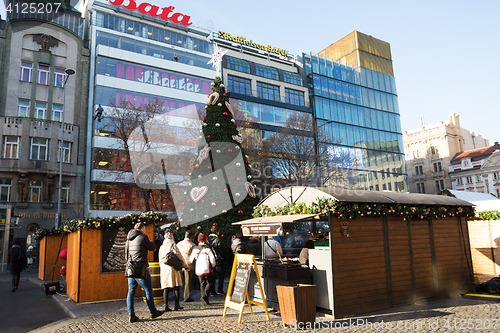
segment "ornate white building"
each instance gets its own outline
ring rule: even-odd
[[[451,160],[457,153],[473,149],[489,146],[489,141],[481,136],[461,127],[460,124],[459,115],[451,113],[447,122],[443,121],[437,124],[426,126],[423,125],[417,129],[403,132],[403,138],[406,164],[409,182],[409,191],[415,193],[424,193],[435,194],[444,189],[452,189],[448,174],[448,170]]]
[[[493,146],[471,150],[456,154],[451,161],[449,169],[449,173],[453,190],[461,190],[466,191],[492,194],[500,199],[500,146],[497,141]]]

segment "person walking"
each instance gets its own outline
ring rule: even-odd
[[[177,247],[182,255],[187,266],[187,267],[182,269],[181,273],[181,277],[183,288],[183,294],[184,302],[191,302],[195,300],[191,297],[192,285],[193,281],[194,264],[189,259],[191,254],[193,250],[196,246],[193,241],[193,232],[190,230],[186,231],[184,240],[177,243]]]
[[[12,276],[11,278],[12,284],[12,292],[15,292],[18,288],[20,280],[20,276],[22,271],[26,265],[27,262],[26,255],[23,248],[22,249],[20,240],[18,238],[14,239],[12,247],[8,251],[7,263],[10,272]]]
[[[220,229],[215,223],[211,228],[211,234],[208,236],[207,241],[209,245],[213,252],[215,259],[215,266],[211,273],[211,284],[210,291],[213,296],[219,295],[223,295],[224,293],[223,289],[225,273],[225,265],[227,258],[225,247],[223,242],[220,236]],[[216,286],[217,276],[218,278],[217,293],[216,290]]]
[[[139,321],[139,319],[135,314],[134,307],[134,298],[138,284],[145,290],[146,301],[151,314],[152,319],[156,318],[162,315],[164,311],[160,311],[155,308],[150,274],[148,268],[148,262],[147,251],[155,251],[156,247],[152,241],[145,235],[146,229],[145,225],[140,222],[135,224],[134,229],[130,230],[127,236],[126,249],[125,257],[126,255],[127,267],[130,263],[141,264],[146,267],[145,274],[143,277],[133,277],[129,276],[127,271],[126,275],[128,282],[127,308],[130,316],[130,323]]]
[[[247,247],[243,241],[243,237],[241,233],[237,233],[234,238],[232,242],[231,247],[233,254],[247,254],[248,252]]]
[[[175,298],[174,309],[176,311],[184,308],[179,304],[180,290],[182,283],[180,271],[178,271],[172,267],[163,263],[163,260],[160,260],[160,277],[161,287],[163,290],[163,294],[165,306],[164,311],[166,312],[171,310],[168,305],[169,292],[173,289]],[[164,236],[164,241],[159,250],[159,258],[165,258],[169,252],[173,252],[178,258],[185,262],[183,257],[175,243],[175,241],[172,233],[168,232]],[[185,268],[187,266],[184,262]]]
[[[206,243],[207,239],[206,235],[200,233],[198,237],[198,246],[193,250],[189,259],[190,262],[195,262],[195,274],[199,277],[201,294],[201,300],[205,305],[209,305],[210,285],[210,278],[209,278],[212,268],[215,264],[215,258],[212,251]]]

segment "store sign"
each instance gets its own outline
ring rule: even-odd
[[[281,235],[282,233],[282,228],[281,224],[260,224],[256,225],[243,225],[242,228],[242,232],[243,236],[272,236]]]
[[[124,4],[125,0],[109,0],[110,3],[116,6],[123,6],[123,8],[130,10],[137,10],[144,15],[148,14],[152,17],[158,17],[164,21],[170,20],[174,23],[178,24],[179,23],[185,26],[189,26],[193,22],[189,22],[191,17],[180,13],[173,13],[175,7],[171,6],[167,7],[164,7],[160,10],[159,6],[149,4],[145,2],[138,5],[134,0],[126,0],[128,4]]]
[[[244,37],[238,36],[233,36],[230,34],[220,31],[218,33],[218,38],[241,44],[249,47],[275,54],[286,57],[289,57],[289,51],[274,47],[270,45],[267,46],[260,44],[255,43],[253,40],[248,40]]]

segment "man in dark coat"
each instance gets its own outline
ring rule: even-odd
[[[23,248],[22,249],[20,240],[17,237],[13,242],[13,246],[9,249],[7,261],[8,266],[10,272],[12,276],[12,292],[15,292],[18,288],[19,283],[20,279],[20,275],[27,262],[26,255]]]
[[[132,262],[137,264],[141,264],[148,268],[148,260],[147,251],[155,251],[156,247],[154,243],[145,235],[146,229],[145,225],[142,223],[136,223],[134,229],[130,230],[127,236],[126,252],[125,254],[127,263]],[[145,292],[146,300],[150,312],[153,319],[163,314],[163,311],[160,311],[155,308],[151,281],[151,277],[147,269],[144,277],[138,278],[127,276],[128,280],[128,285],[127,306],[130,317],[130,322],[136,322],[140,319],[135,315],[134,306],[134,297],[139,284]]]
[[[225,268],[227,257],[225,246],[220,236],[220,228],[216,225],[211,226],[211,233],[208,237],[207,242],[211,248],[213,253],[215,257],[215,266],[211,274],[211,286],[210,291],[213,296],[220,295],[224,294],[223,288],[225,273]],[[218,278],[217,293],[216,290],[216,280],[218,274]]]
[[[153,241],[156,247],[156,248],[155,252],[154,250],[153,261],[158,262],[159,262],[159,249],[163,243],[164,239],[164,238],[160,233],[159,229],[158,228],[154,228],[153,233]]]

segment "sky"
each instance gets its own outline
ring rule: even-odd
[[[500,30],[500,0],[453,1],[447,0],[420,1],[358,0],[265,1],[255,0],[251,2],[222,0],[215,1],[187,0],[137,0],[137,3],[146,2],[160,6],[174,6],[176,11],[190,16],[193,23],[250,39],[265,45],[272,45],[289,51],[293,54],[316,53],[355,30],[390,43],[403,131],[419,129],[422,116],[426,125],[447,121],[451,112],[460,115],[461,126],[488,139],[491,145],[500,139],[498,130],[500,101],[498,78],[500,78],[500,44],[498,34]],[[5,17],[4,8],[0,8],[0,16]]]

